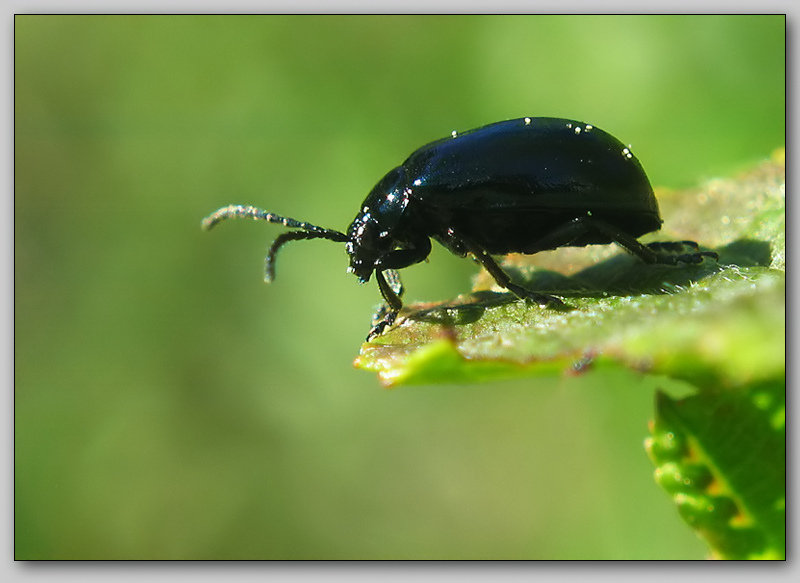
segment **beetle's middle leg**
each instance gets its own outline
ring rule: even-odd
[[[460,242],[466,250],[475,257],[500,286],[508,290],[521,299],[530,299],[543,307],[547,307],[565,310],[573,309],[558,298],[547,294],[532,291],[512,282],[509,276],[486,251],[473,243],[460,238]]]

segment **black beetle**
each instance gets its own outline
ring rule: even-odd
[[[715,252],[699,252],[696,243],[642,245],[636,238],[659,229],[662,222],[655,196],[644,170],[629,148],[611,135],[589,124],[566,119],[539,117],[498,122],[427,144],[412,153],[402,165],[390,171],[370,192],[346,234],[276,215],[251,206],[232,205],[220,209],[202,221],[207,230],[225,218],[236,217],[259,219],[297,229],[278,236],[267,251],[265,281],[273,280],[275,256],[280,247],[289,241],[320,238],[344,243],[351,262],[348,269],[364,284],[374,273],[386,304],[366,340],[376,336],[393,323],[402,306],[402,287],[397,270],[425,260],[431,251],[431,237],[462,258],[471,253],[498,283],[520,298],[528,298],[543,306],[566,308],[559,298],[531,291],[513,282],[491,256],[514,253],[532,254],[565,246],[616,243],[647,263],[701,262],[704,256],[717,258]],[[688,244],[690,253],[663,253]]]

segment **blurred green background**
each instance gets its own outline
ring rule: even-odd
[[[264,250],[282,228],[242,221],[201,233],[201,217],[227,203],[248,203],[331,228],[345,229],[374,183],[418,146],[456,131],[521,116],[562,116],[589,122],[631,144],[656,186],[683,187],[761,159],[785,141],[785,20],[783,16],[572,17],[568,16],[312,16],[16,16],[15,25],[15,554],[18,559],[215,558],[648,558],[703,558],[705,550],[655,483],[643,446],[654,390],[671,383],[623,372],[478,385],[382,389],[374,376],[351,367],[380,297],[376,285],[359,286],[349,274],[343,246],[321,241],[293,244],[281,253],[276,284],[261,282]],[[429,263],[404,270],[409,300],[443,300],[468,290],[475,266],[436,248]]]

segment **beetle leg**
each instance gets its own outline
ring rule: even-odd
[[[382,271],[376,271],[376,279],[378,283],[380,291],[391,311],[398,312],[402,307],[402,302],[400,295],[395,292],[387,281]]]
[[[593,217],[582,217],[570,223],[573,227],[579,224],[585,229],[593,229],[605,235],[626,250],[648,264],[660,264],[675,265],[679,263],[700,263],[705,256],[718,260],[718,254],[712,251],[699,251],[697,243],[690,241],[670,242],[643,244],[614,225]],[[675,250],[682,251],[688,246],[694,250],[692,252],[675,254]]]
[[[392,325],[396,319],[397,313],[389,311],[385,313],[382,319],[379,321],[372,327],[365,340],[366,342],[370,342],[373,338],[382,334],[384,330]]]
[[[593,232],[601,234],[608,238],[609,242],[614,241],[633,254],[638,256],[646,263],[656,263],[656,253],[640,243],[634,238],[628,235],[610,223],[587,216],[581,216],[564,223],[555,228],[542,237],[535,241],[524,250],[524,254],[531,254],[546,250],[552,250],[571,245],[575,241],[585,235]]]
[[[462,239],[456,235],[452,228],[448,228],[441,233],[434,236],[437,241],[454,254],[460,257],[466,257],[468,253],[467,247]]]
[[[543,307],[566,309],[571,309],[559,299],[550,295],[531,291],[519,285],[513,283],[508,275],[485,250],[470,242],[462,239],[464,246],[482,265],[500,286],[508,290],[521,299],[530,299]]]
[[[393,250],[383,255],[376,261],[375,265],[376,271],[393,270],[400,269],[420,262],[426,259],[429,255],[432,249],[430,239],[426,236],[414,242],[414,246]]]
[[[659,254],[612,224],[599,219],[586,216],[575,220],[572,224],[581,226],[583,231],[594,230],[603,234],[630,253],[638,257],[645,263],[649,264],[658,263]]]
[[[400,274],[397,270],[393,269],[385,269],[383,273],[387,282],[393,291],[401,298],[404,292],[404,287],[400,278]]]
[[[649,249],[654,251],[658,255],[658,259],[657,263],[669,264],[686,263],[701,263],[704,257],[709,257],[719,261],[719,255],[713,251],[699,251],[699,247],[697,243],[693,241],[668,241],[666,242],[653,242],[646,245]],[[687,248],[691,251],[686,252]]]
[[[373,318],[373,325],[365,340],[369,342],[372,338],[381,334],[385,329],[393,324],[402,306],[402,301],[400,296],[403,290],[401,285],[398,294],[391,284],[400,282],[395,270],[389,270],[392,283],[388,282],[382,270],[375,271],[375,273],[379,288],[386,302],[378,311]]]
[[[376,336],[381,334],[385,329],[393,324],[402,306],[402,296],[404,289],[397,270],[420,262],[427,258],[431,251],[430,239],[426,236],[414,241],[414,245],[406,248],[396,249],[385,254],[375,263],[375,275],[382,295],[386,302],[376,313],[373,317],[373,326],[367,337],[367,341]]]
[[[367,340],[378,334],[392,322],[385,320],[392,311],[388,303],[382,303],[372,316],[372,329]],[[400,278],[400,273],[392,269],[388,269],[382,272],[390,289],[401,299],[404,292],[404,287]]]
[[[718,260],[718,255],[714,252],[699,251],[696,243],[690,241],[670,242],[643,244],[613,224],[591,216],[581,216],[550,232],[544,237],[537,241],[532,251],[554,249],[568,245],[586,233],[594,231],[603,235],[643,261],[648,264],[664,264],[675,265],[679,263],[699,263],[707,256]],[[679,251],[685,251],[687,246],[693,250],[688,253]]]

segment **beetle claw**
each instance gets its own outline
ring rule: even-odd
[[[367,336],[365,341],[369,342],[374,338],[381,335],[389,327],[395,322],[398,312],[389,310],[387,306],[383,306],[375,315],[373,319],[373,325]],[[382,312],[383,312],[382,316],[378,319]]]
[[[542,308],[552,309],[557,311],[561,311],[565,312],[574,310],[575,308],[565,303],[560,299],[554,296],[532,292],[529,292],[529,298],[537,303]]]
[[[547,294],[531,291],[521,286],[510,282],[506,282],[504,287],[519,298],[528,301],[536,303],[542,308],[554,309],[560,311],[569,311],[575,308],[566,304],[560,299],[554,296]]]
[[[705,257],[719,261],[719,255],[713,251],[699,251],[699,245],[693,241],[669,241],[665,242],[655,242],[647,244],[647,247],[656,253],[656,263],[671,265],[676,265],[680,263],[697,264],[702,263]],[[688,247],[689,252],[686,252]]]

